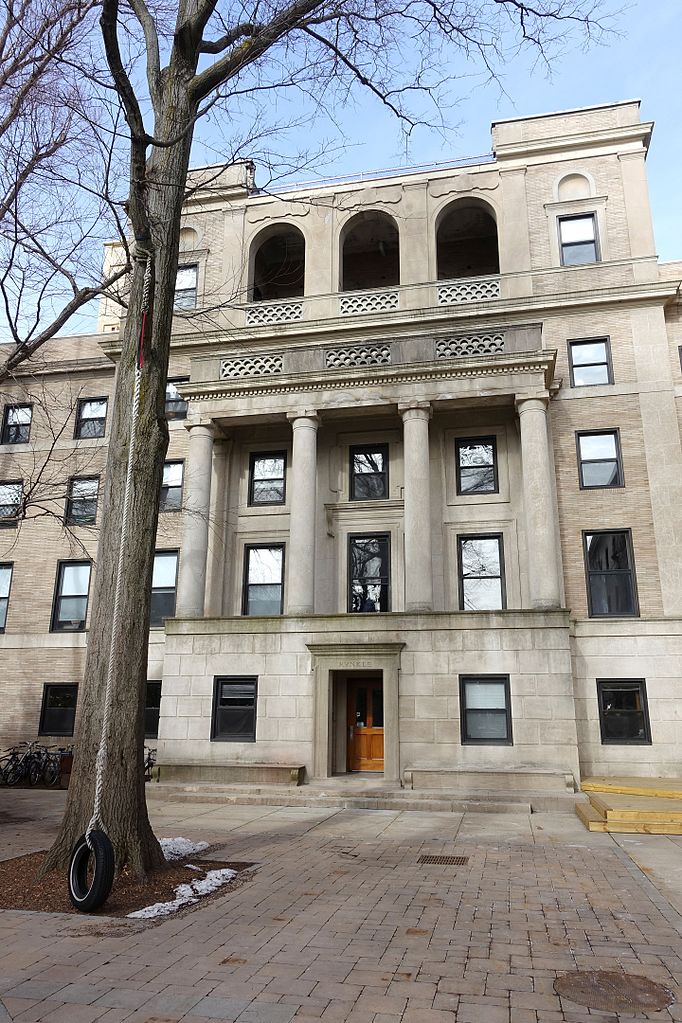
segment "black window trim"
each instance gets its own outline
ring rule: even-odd
[[[7,602],[5,613],[5,624],[0,627],[0,634],[4,634],[6,631],[7,616],[9,611],[9,604],[10,602],[12,585],[14,577],[14,563],[9,561],[5,562],[0,562],[0,570],[7,568],[10,568],[10,578],[7,597],[0,597],[0,604],[3,600]]]
[[[351,610],[352,600],[352,586],[353,580],[351,547],[353,539],[366,539],[370,538],[385,539],[388,545],[387,562],[388,571],[387,584],[387,612],[373,612],[376,613],[392,613],[392,537],[390,531],[374,532],[370,530],[368,531],[351,532],[347,534],[347,594],[346,613],[353,614],[366,612],[355,612]]]
[[[388,500],[390,496],[390,480],[389,471],[390,467],[389,454],[389,443],[378,443],[376,444],[368,443],[349,446],[349,500],[354,502],[368,500],[373,501]],[[354,493],[356,473],[353,468],[354,456],[359,453],[383,453],[385,469],[381,475],[385,475],[385,496],[381,498],[368,498],[356,497]]]
[[[166,394],[164,405],[164,415],[167,421],[181,421],[187,419],[187,401],[181,397],[179,400],[185,406],[180,415],[172,414],[169,418],[168,413],[168,407],[169,401]],[[181,384],[188,383],[191,377],[187,376],[175,376],[166,378],[166,393],[168,384]],[[171,401],[177,401],[177,399],[171,399]]]
[[[173,305],[174,311],[190,310],[197,309],[199,285],[199,262],[180,263],[177,267],[176,276],[176,284],[174,288],[174,298]],[[195,282],[193,288],[186,288],[178,289],[177,284],[177,275],[180,271],[194,269],[195,273]],[[193,294],[194,301],[191,306],[176,305],[176,299],[178,295],[183,295],[185,294]]]
[[[468,673],[459,675],[460,727],[461,745],[513,746],[512,714],[511,705],[510,678],[509,674],[476,674]],[[496,683],[503,682],[505,691],[506,738],[497,740],[472,738],[467,735],[466,712],[466,682],[487,682]]]
[[[79,440],[102,440],[106,435],[106,425],[108,414],[108,396],[90,396],[79,398],[77,403],[74,432],[74,439]],[[90,422],[99,422],[101,418],[102,424],[102,434],[94,437],[81,436],[80,432],[80,428],[82,420],[81,414],[81,410],[84,405],[88,403],[95,403],[102,402],[105,404],[105,412],[104,417],[98,417],[92,419],[84,420]]]
[[[610,335],[601,335],[599,336],[589,337],[571,338],[567,340],[568,358],[570,377],[570,387],[587,387],[608,386],[614,384],[614,378],[611,353],[611,342]],[[574,379],[573,344],[595,344],[602,343],[605,345],[605,354],[606,358],[604,362],[586,363],[581,365],[579,368],[587,366],[599,366],[606,365],[607,369],[607,379],[606,383],[589,384],[576,384]]]
[[[60,559],[57,563],[57,567],[50,625],[50,632],[61,633],[74,633],[86,631],[87,619],[89,607],[89,595],[92,578],[92,560],[86,559]],[[82,626],[76,629],[65,629],[56,627],[58,606],[58,603],[61,598],[61,583],[63,570],[64,566],[75,566],[78,565],[87,565],[90,569],[88,577],[88,587],[85,597],[86,601],[85,614]]]
[[[557,227],[559,247],[560,266],[572,268],[583,266],[589,266],[602,261],[599,234],[599,224],[596,210],[589,210],[584,212],[557,216]],[[561,225],[565,222],[586,219],[591,218],[593,225],[595,259],[583,263],[573,264],[564,262],[564,246],[569,248],[586,243],[582,242],[564,243],[562,240]]]
[[[620,428],[610,428],[575,431],[575,436],[578,472],[579,490],[587,490],[623,489],[625,485],[622,452],[620,440]],[[597,435],[613,435],[615,440],[618,479],[616,483],[601,485],[589,485],[584,483],[582,465],[597,462],[609,461],[605,459],[581,459],[580,438],[587,436],[595,436]]]
[[[283,540],[274,542],[252,542],[244,544],[243,567],[242,602],[242,608],[241,612],[242,616],[253,617],[261,617],[259,616],[250,614],[248,610],[248,596],[249,582],[248,578],[249,558],[250,551],[254,549],[282,549],[282,566],[280,588],[280,615],[284,613],[285,566],[286,564],[286,544]]]
[[[145,696],[144,719],[144,723],[145,729],[144,734],[144,738],[154,740],[158,739],[159,720],[157,715],[156,722],[156,732],[147,731],[147,714],[150,709],[156,711],[156,707],[150,707],[148,703],[148,688],[150,684],[159,686],[159,697],[161,700],[162,690],[162,679],[147,679],[145,685]]]
[[[287,453],[286,449],[275,450],[251,451],[249,457],[248,495],[247,500],[248,506],[257,508],[266,507],[283,507],[286,503]],[[258,459],[264,459],[266,458],[282,458],[283,462],[283,473],[282,477],[283,489],[283,494],[282,499],[278,501],[254,502],[254,476],[255,464]],[[271,477],[270,479],[279,479],[279,477]]]
[[[640,613],[632,533],[630,527],[605,529],[586,529],[582,531],[584,568],[587,596],[588,617],[597,619],[640,618]],[[630,567],[629,571],[632,581],[632,586],[634,610],[630,612],[618,614],[602,614],[594,613],[592,609],[592,599],[590,583],[590,573],[588,562],[587,535],[621,533],[625,534]],[[626,575],[626,570],[612,570],[612,574]],[[610,574],[601,572],[596,574]]]
[[[165,548],[161,549],[155,549],[152,562],[152,585],[150,591],[150,616],[149,629],[165,629],[164,622],[167,618],[175,618],[177,599],[177,591],[179,571],[180,553],[180,548]],[[173,589],[174,597],[173,614],[169,616],[165,616],[159,624],[152,624],[151,617],[151,601],[155,591],[153,585],[153,574],[154,560],[157,555],[167,555],[174,554],[176,558],[175,567],[175,576]],[[157,592],[165,592],[169,590],[169,587],[156,587]]]
[[[100,480],[100,476],[96,475],[89,476],[73,476],[69,478],[64,515],[64,524],[71,526],[80,526],[91,527],[96,523],[99,500]],[[91,481],[97,480],[97,494],[94,499],[95,505],[95,517],[91,522],[83,523],[74,520],[71,516],[73,501],[72,488],[75,481],[80,482]],[[81,498],[76,500],[94,500]]]
[[[645,678],[618,678],[613,679],[601,678],[596,678],[597,696],[601,743],[605,745],[652,745],[652,738],[646,684]],[[645,735],[644,739],[616,739],[606,737],[604,733],[604,712],[602,695],[606,687],[615,688],[620,687],[631,689],[639,688],[642,699],[642,711]]]
[[[19,403],[9,403],[5,405],[3,413],[2,426],[0,437],[0,444],[14,446],[18,444],[25,444],[30,442],[30,436],[33,423],[33,402],[21,402]],[[25,441],[14,441],[8,440],[6,435],[10,427],[8,420],[10,411],[17,408],[29,408],[31,411],[31,418],[28,427],[28,435]]]
[[[185,476],[185,469],[184,471],[185,460],[172,458],[164,461],[164,467],[171,465],[182,465],[182,479],[179,487],[175,486],[164,486],[163,481],[163,476],[160,490],[159,501],[159,511],[161,514],[182,512],[182,505]],[[178,507],[167,508],[163,506],[163,501],[164,489],[168,494],[168,490],[180,489],[180,503]]]
[[[495,434],[482,436],[471,435],[455,438],[456,491],[458,496],[475,498],[492,494],[499,494],[498,456],[497,451],[497,438]],[[477,491],[462,491],[461,484],[460,446],[475,443],[481,444],[490,443],[493,449],[493,459],[494,489]]]
[[[214,677],[213,697],[211,721],[211,742],[236,742],[255,743],[257,739],[257,715],[258,693],[258,676],[252,675],[240,675],[234,676],[220,675]],[[252,737],[237,735],[217,734],[217,714],[219,707],[218,701],[219,695],[219,688],[221,683],[234,683],[238,682],[252,684],[254,688],[253,697],[253,728]]]
[[[64,682],[52,682],[48,683],[43,683],[43,690],[39,723],[38,735],[69,737],[73,736],[75,727],[75,720],[78,703],[78,693],[79,687],[78,683]],[[46,730],[44,727],[44,718],[49,690],[54,687],[67,687],[75,689],[76,693],[76,703],[74,707],[74,725],[70,731],[62,731]]]
[[[456,533],[457,557],[458,595],[459,610],[468,614],[475,613],[495,613],[499,610],[507,610],[507,602],[506,581],[504,548],[504,537],[502,532],[488,532],[484,533]],[[474,539],[498,539],[498,544],[500,567],[500,574],[502,605],[501,609],[486,609],[478,612],[466,611],[464,604],[464,580],[462,568],[461,541]],[[499,578],[490,576],[474,578]]]

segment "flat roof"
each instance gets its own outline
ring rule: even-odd
[[[641,100],[637,98],[634,99],[622,100],[567,109],[562,109],[555,111],[532,115],[521,116],[497,120],[491,122],[493,126],[498,124],[511,123],[519,121],[527,121],[569,114],[578,113],[594,110],[605,109],[625,105],[629,105],[633,103],[641,106]]]

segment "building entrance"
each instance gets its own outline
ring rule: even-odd
[[[383,682],[381,677],[352,675],[347,678],[347,768],[348,772],[361,771],[384,772],[384,723]]]

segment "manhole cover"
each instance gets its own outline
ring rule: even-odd
[[[418,860],[418,864],[443,865],[463,866],[468,864],[469,857],[465,856],[433,855],[421,855]]]
[[[559,995],[592,1009],[615,1012],[630,1011],[658,1011],[674,1003],[674,996],[670,990],[642,976],[630,975],[615,971],[586,971],[564,974],[556,979],[554,985],[555,992]]]

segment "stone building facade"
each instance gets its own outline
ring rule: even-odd
[[[682,711],[682,338],[679,291],[682,265],[657,262],[644,169],[653,125],[641,122],[637,101],[494,123],[492,156],[476,161],[310,185],[273,196],[258,190],[249,163],[223,172],[201,170],[184,221],[167,410],[171,434],[157,545],[149,655],[148,726],[168,778],[216,780],[280,777],[283,769],[308,780],[373,772],[387,783],[447,786],[468,772],[650,775],[679,773]],[[118,311],[104,304],[97,335],[54,342],[41,368],[18,380],[6,394],[0,455],[1,532],[0,740],[66,735],[74,724],[87,632],[87,599],[96,545],[96,496],[107,444],[106,417],[118,352]],[[11,502],[35,479],[49,449],[70,481],[66,511],[12,525]],[[72,519],[68,539],[59,518]]]

